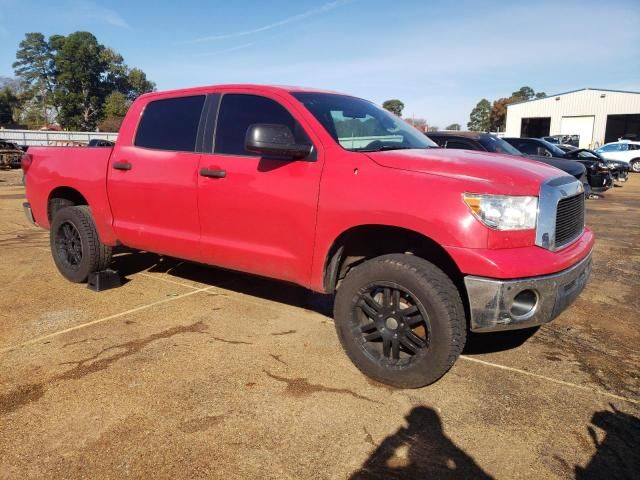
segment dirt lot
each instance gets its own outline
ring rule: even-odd
[[[120,252],[114,263],[129,281],[121,288],[100,293],[67,282],[57,274],[49,253],[47,232],[29,226],[20,210],[23,197],[19,171],[0,173],[0,478],[355,478],[630,478],[640,473],[640,349],[640,175],[588,205],[588,221],[598,236],[593,279],[579,300],[557,320],[537,331],[472,337],[462,357],[447,376],[429,388],[404,391],[390,389],[363,378],[341,351],[328,312],[332,300],[292,286],[142,253]]]

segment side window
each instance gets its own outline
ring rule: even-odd
[[[530,155],[538,155],[538,149],[537,145],[526,142],[518,142],[516,148],[522,152],[523,153]]]
[[[262,96],[245,94],[224,94],[221,102],[216,130],[214,153],[250,156],[258,155],[245,150],[245,136],[250,125],[261,123],[286,125],[292,131],[297,142],[302,143],[311,143],[303,129],[287,110],[276,101]]]
[[[463,140],[449,139],[451,140],[447,140],[446,144],[446,148],[449,149],[459,149],[474,150],[473,146],[469,143]]]
[[[153,101],[146,105],[137,130],[134,144],[140,147],[173,151],[194,152],[196,147],[196,140],[200,118],[205,99],[204,95],[199,96],[179,97]]]

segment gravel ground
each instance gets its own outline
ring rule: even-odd
[[[637,478],[640,471],[640,335],[638,331],[640,300],[640,175],[588,204],[588,222],[597,234],[592,280],[577,302],[556,320],[536,331],[472,336],[462,358],[444,378],[432,386],[416,390],[393,390],[364,378],[342,353],[329,315],[331,299],[289,285],[143,253],[118,252],[114,265],[128,280],[121,288],[98,293],[67,282],[58,274],[48,253],[48,232],[29,226],[22,213],[21,171],[0,171],[0,478],[316,478],[320,479],[463,478]]]

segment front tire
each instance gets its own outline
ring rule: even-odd
[[[631,170],[636,173],[640,173],[640,159],[635,159],[637,160],[632,160],[631,165]]]
[[[458,290],[448,276],[434,265],[421,258],[404,254],[393,254],[379,257],[367,261],[350,271],[338,290],[334,310],[335,323],[338,336],[345,351],[353,363],[366,375],[382,383],[400,388],[416,388],[428,385],[436,381],[450,369],[460,355],[466,341],[466,324],[464,310]]]
[[[102,244],[98,236],[89,206],[72,206],[62,208],[56,212],[50,230],[50,244],[53,258],[57,268],[64,277],[74,283],[81,283],[86,282],[89,274],[106,269],[111,261],[111,247]]]

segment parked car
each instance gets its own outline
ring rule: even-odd
[[[544,141],[554,144],[562,144],[571,145],[577,147],[579,146],[579,142],[580,136],[578,135],[568,135],[557,135],[542,137]]]
[[[104,139],[91,139],[88,144],[88,147],[110,147],[114,146],[115,143],[112,141]]]
[[[625,141],[612,142],[604,145],[595,150],[596,153],[609,160],[618,160],[627,163],[633,172],[640,173],[640,142],[624,140]]]
[[[6,140],[0,140],[0,168],[20,168],[23,151],[13,142]]]
[[[490,133],[472,132],[462,132],[440,131],[438,132],[429,132],[425,134],[442,148],[473,150],[504,154],[522,158],[523,157],[542,162],[564,171],[581,181],[587,197],[591,195],[591,188],[587,176],[585,167],[577,162],[569,162],[565,160],[558,160],[544,156],[536,156],[534,155],[526,156],[511,145],[500,138]]]
[[[109,267],[112,246],[121,245],[291,282],[335,296],[334,316],[337,333],[345,352],[362,372],[381,382],[398,387],[418,387],[432,383],[448,371],[462,351],[468,328],[477,333],[532,327],[552,320],[575,300],[589,279],[594,236],[585,226],[583,185],[575,178],[543,163],[522,159],[507,162],[495,154],[442,149],[398,117],[368,101],[346,95],[289,87],[233,85],[195,88],[146,94],[135,100],[127,113],[114,148],[68,148],[32,147],[23,159],[28,203],[24,205],[27,218],[50,231],[53,260],[61,274],[72,282],[86,282],[89,275]]]
[[[624,182],[628,179],[629,165],[624,162],[616,160],[607,160],[595,151],[587,149],[581,149],[568,145],[556,145],[565,153],[565,157],[571,159],[587,161],[599,161],[607,167],[612,176],[614,181],[619,182]]]
[[[586,169],[588,182],[591,187],[591,191],[595,193],[601,193],[607,190],[613,186],[614,179],[609,170],[603,163],[597,160],[578,158],[569,158],[564,151],[557,146],[538,138],[524,138],[506,137],[503,139],[520,151],[528,155],[543,156],[550,158],[554,158],[579,162],[583,164]]]

